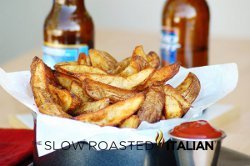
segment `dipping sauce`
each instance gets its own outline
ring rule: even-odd
[[[207,121],[203,120],[198,120],[200,121],[187,122],[183,123],[180,125],[175,127],[170,133],[172,135],[178,137],[184,138],[201,139],[205,139],[218,138],[222,136],[222,132],[212,127]]]

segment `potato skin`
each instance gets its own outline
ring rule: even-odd
[[[94,81],[89,79],[85,79],[84,83],[86,92],[89,96],[95,100],[99,100],[105,98],[109,98],[111,103],[115,103],[129,98],[137,94],[137,92],[135,91],[122,89],[99,82]]]
[[[138,127],[140,124],[140,120],[138,116],[136,115],[132,115],[132,116],[122,122],[119,126],[121,128],[138,128]]]
[[[139,119],[142,121],[146,121],[150,123],[153,123],[159,121],[161,118],[162,112],[164,105],[164,97],[163,88],[159,86],[160,87],[151,87],[147,93],[146,92],[146,97],[144,102],[142,106],[138,112]]]
[[[195,74],[190,72],[186,78],[185,77],[184,81],[175,89],[181,93],[181,94],[190,104],[193,103],[198,96],[200,92],[201,86],[200,82],[198,78]]]
[[[107,107],[96,112],[84,114],[73,118],[76,120],[80,120],[79,121],[91,123],[96,124],[102,126],[114,126],[118,125],[123,121],[137,112],[141,105],[144,100],[144,95],[142,94],[135,95],[135,96],[123,101],[121,101]]]

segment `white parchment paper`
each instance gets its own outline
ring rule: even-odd
[[[198,119],[202,119],[204,109],[205,109],[224,97],[235,89],[238,81],[238,72],[237,65],[232,63],[233,64],[228,64],[209,66],[197,68],[187,69],[182,68],[178,74],[174,78],[167,82],[168,83],[175,87],[183,81],[189,72],[195,73],[198,77],[201,83],[201,91],[198,97],[184,118],[178,119],[165,120],[152,124],[146,122],[142,122],[138,129],[121,129],[114,127],[100,127],[96,125],[81,122],[73,120],[56,117],[40,114],[35,104],[29,82],[30,78],[30,72],[26,71],[7,73],[2,69],[0,67],[0,82],[2,87],[11,95],[36,113],[36,138],[38,151],[38,155],[42,156],[52,152],[56,149],[58,149],[68,145],[65,141],[72,143],[75,143],[79,141],[95,141],[96,143],[106,141],[109,145],[114,142],[119,147],[121,141],[127,142],[124,145],[130,145],[129,141],[140,141],[147,142],[145,141],[155,142],[156,133],[162,130],[165,140],[169,139],[167,132],[175,126],[183,122]],[[54,142],[54,148],[50,149],[44,145],[46,141]],[[100,146],[97,150],[104,148]]]

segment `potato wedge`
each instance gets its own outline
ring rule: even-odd
[[[140,124],[140,120],[138,116],[136,115],[132,115],[132,116],[122,122],[119,126],[121,128],[138,128],[138,127]]]
[[[118,74],[123,71],[127,66],[128,68],[128,64],[129,65],[131,61],[131,57],[127,57],[129,58],[126,58],[120,62],[118,63],[116,69],[110,74]]]
[[[58,65],[60,66],[55,65],[56,72],[57,71],[58,71],[65,74],[70,75],[78,74],[78,73],[82,74],[86,73],[95,74],[107,74],[107,73],[100,69],[95,67],[83,65]]]
[[[92,101],[92,100],[87,94],[83,87],[81,82],[77,79],[71,76],[58,72],[56,72],[55,75],[56,79],[57,79],[61,86],[65,88],[73,94],[80,98],[82,101],[83,102]]]
[[[91,62],[92,66],[95,67],[99,68],[108,73],[112,73],[112,71],[116,69],[117,65],[117,62],[115,58],[114,58],[109,54],[107,52],[93,49],[90,49],[89,51],[89,55]]]
[[[181,118],[184,114],[181,104],[172,96],[170,95],[165,95],[165,105],[164,110],[165,118],[168,119],[177,118]]]
[[[180,65],[177,63],[174,64],[160,68],[161,69],[156,70],[150,79],[143,85],[139,87],[137,87],[141,90],[142,90],[154,85],[161,85],[165,83],[167,81],[174,77],[178,72],[180,68]]]
[[[31,85],[33,93],[35,102],[37,106],[38,107],[44,104],[45,103],[55,103],[53,99],[47,89],[43,89],[36,87],[32,87]]]
[[[51,103],[47,102],[43,104],[39,107],[39,110],[41,113],[49,115],[54,116],[65,118],[67,118],[71,119],[73,117],[71,116],[62,110],[62,108],[58,105],[54,103]]]
[[[60,85],[68,90],[72,89],[71,88],[71,85],[73,81],[78,83],[80,84],[81,82],[77,79],[75,77],[64,74],[56,71],[55,74],[55,76]]]
[[[143,70],[138,73],[132,75],[126,78],[119,76],[110,75],[92,74],[79,74],[73,75],[77,78],[82,81],[83,81],[87,78],[88,78],[95,81],[110,85],[118,88],[130,90],[136,89],[136,87],[145,83],[150,77],[153,74],[154,70],[153,68],[148,68]]]
[[[167,95],[171,96],[177,100],[181,106],[182,109],[184,113],[185,113],[190,109],[191,105],[190,103],[185,100],[187,99],[183,99],[185,98],[175,89],[171,86],[169,85],[165,85],[164,87],[164,91],[165,95]]]
[[[134,91],[122,89],[116,87],[101,83],[102,82],[97,82],[89,79],[85,79],[84,83],[83,84],[85,85],[85,89],[88,95],[92,98],[96,100],[99,100],[105,98],[109,98],[111,103],[113,103],[127,99],[135,95],[137,93]]]
[[[53,73],[52,72],[43,62],[40,58],[36,57],[34,57],[30,69],[31,67],[31,78],[30,83],[33,93],[35,102],[38,107],[47,102],[49,102],[53,103],[53,99],[52,99],[47,87],[49,80],[46,76],[50,77],[49,78],[53,77]]]
[[[110,100],[108,98],[104,98],[98,101],[88,102],[84,103],[81,107],[75,110],[71,111],[71,113],[69,114],[76,116],[83,114],[94,112],[96,112],[100,110],[105,108],[105,107],[109,106]]]
[[[196,75],[190,72],[183,82],[177,87],[176,88],[177,91],[185,98],[187,102],[192,103],[193,103],[199,94],[201,87],[200,82]]]
[[[70,88],[70,92],[76,95],[77,96],[84,102],[92,101],[91,97],[86,93],[84,85],[80,86],[82,85],[78,83],[73,81]]]
[[[85,55],[87,54],[81,53],[80,53],[78,57],[77,64],[82,65],[91,66],[91,64],[89,56]]]
[[[139,109],[141,105],[144,100],[144,96],[143,94],[139,94],[135,96],[123,101],[119,102],[116,103],[98,111],[93,113],[83,114],[74,118],[74,119],[79,120],[85,122],[93,123],[102,126],[114,126],[119,125],[122,121],[126,119],[135,113]]]
[[[133,56],[129,65],[120,73],[118,74],[123,77],[127,77],[137,73],[142,70],[145,69],[148,65],[148,63],[143,57],[139,56]]]
[[[160,65],[160,57],[154,52],[152,51],[148,53],[147,56],[147,60],[149,64],[149,66],[154,67],[152,68],[158,69]]]
[[[77,65],[78,63],[74,61],[70,61],[68,62],[60,62],[56,64],[55,65],[55,66],[68,65]]]
[[[50,92],[49,93],[48,84],[50,78],[51,78],[55,79],[53,77],[52,69],[51,71],[50,68],[46,66],[40,58],[36,57],[34,57],[31,66],[31,78],[30,83],[33,93],[36,104],[39,109],[40,112],[48,115],[64,117],[68,118],[72,118],[68,114],[63,111],[61,106],[57,105],[53,99]]]
[[[146,121],[150,123],[153,123],[159,121],[161,117],[163,108],[164,106],[164,95],[163,88],[161,87],[151,87],[147,93],[146,94],[145,100],[142,105],[140,109],[137,114],[140,120],[142,121]]]
[[[154,52],[153,51],[149,52],[150,53],[146,55],[144,51],[143,46],[137,46],[134,50],[132,57],[136,56],[140,56],[141,57],[148,62],[148,68],[149,66],[154,68],[157,69],[160,65],[160,57]]]
[[[132,57],[136,56],[140,56],[141,57],[145,60],[147,61],[147,57],[145,53],[142,45],[138,45],[140,46],[136,46],[133,52]]]
[[[75,95],[70,93],[70,92],[65,89],[61,89],[52,85],[49,84],[48,87],[49,90],[51,95],[56,103],[62,107],[63,111],[68,112],[70,110],[74,110],[78,108],[81,104],[81,99]]]

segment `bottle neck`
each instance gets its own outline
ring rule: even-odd
[[[85,9],[85,7],[84,0],[54,0],[54,4],[62,5],[69,6],[76,6],[77,8],[81,8]]]

